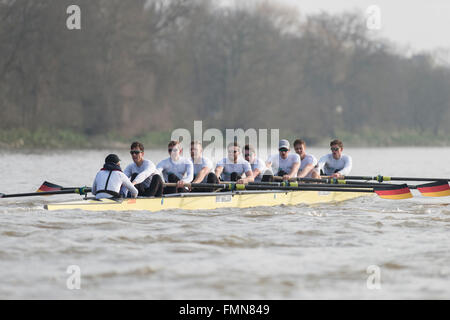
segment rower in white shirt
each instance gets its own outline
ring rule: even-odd
[[[344,147],[342,141],[336,139],[330,142],[331,152],[333,153],[322,156],[319,160],[317,165],[317,169],[320,170],[322,176],[323,175],[330,176],[334,178],[339,178],[349,174],[352,168],[352,158],[342,153]]]
[[[271,170],[267,170],[266,166],[263,160],[262,160],[256,156],[256,152],[253,146],[252,146],[248,144],[244,146],[244,157],[246,161],[248,161],[251,167],[253,174],[254,180],[255,182],[259,182],[268,180],[267,176],[273,175],[272,174]]]
[[[181,156],[183,150],[181,144],[177,141],[170,141],[168,145],[168,152],[170,157],[163,160],[158,163],[156,167],[163,175],[165,182],[173,183],[177,183],[176,187],[167,187],[163,190],[165,194],[179,192],[186,192],[184,183],[190,183],[193,179],[193,164],[191,160],[187,158]]]
[[[303,139],[298,139],[294,141],[294,148],[295,152],[299,155],[301,160],[301,164],[297,176],[299,178],[311,178],[316,179],[320,178],[319,171],[315,167],[318,162],[316,158],[312,155],[306,153],[306,143]]]
[[[240,148],[239,143],[235,142],[229,144],[227,148],[228,156],[224,158],[218,162],[215,169],[215,173],[216,177],[222,181],[235,181],[241,184],[246,184],[254,181],[253,174],[251,167],[248,161],[244,160],[240,155]],[[243,177],[245,173],[245,178]]]
[[[212,171],[213,165],[211,160],[203,156],[203,151],[201,142],[197,141],[191,141],[191,159],[193,163],[194,173],[194,179],[191,183],[211,183],[211,181],[214,181],[214,174]]]
[[[271,170],[278,176],[282,176],[284,180],[288,180],[297,176],[298,171],[300,167],[301,160],[299,155],[294,153],[292,154],[289,153],[290,149],[290,145],[288,140],[282,139],[279,143],[279,154],[275,154],[269,157],[266,162],[266,166],[273,169]]]
[[[136,141],[131,144],[130,152],[133,162],[125,168],[124,173],[131,181],[139,192],[138,196],[144,196],[148,197],[153,196],[161,196],[163,189],[163,180],[152,161],[144,159],[144,147],[142,143]]]
[[[92,193],[97,199],[108,198],[119,198],[120,196],[119,192],[122,186],[123,186],[130,191],[132,197],[136,198],[138,194],[138,190],[134,186],[128,178],[122,171],[120,165],[120,161],[119,157],[115,154],[110,154],[105,158],[105,162],[102,169],[98,172],[94,180],[92,187]]]

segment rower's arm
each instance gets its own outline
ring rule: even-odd
[[[254,168],[256,169],[252,170],[253,174],[252,173],[253,179],[257,177],[261,172],[258,168]]]
[[[224,168],[223,166],[217,166],[215,170],[215,174],[219,180]]]
[[[190,161],[187,165],[186,173],[186,177],[181,180],[185,183],[190,183],[193,179],[193,163],[191,162]]]
[[[304,169],[298,172],[298,173],[297,177],[299,178],[303,178],[308,175],[311,170],[314,170],[312,169],[316,166],[312,163],[311,163],[307,165],[306,165]]]
[[[254,176],[252,170],[248,170],[250,171],[245,172],[246,176],[246,178],[242,179],[244,184],[251,182],[254,182]]]
[[[138,194],[138,191],[133,184],[126,175],[122,173],[121,175],[122,177],[122,186],[124,186],[128,189],[131,194],[133,198],[136,198]]]
[[[97,192],[96,193],[97,189],[97,178],[95,178],[93,183],[92,185],[91,192],[94,196]]]
[[[296,177],[298,171],[300,166],[300,164],[301,163],[298,162],[294,163],[289,174],[290,179],[291,178]]]
[[[197,175],[195,179],[191,182],[194,183],[201,183],[203,180],[207,175],[210,172],[210,168],[208,167],[203,167]]]
[[[345,161],[345,163],[344,168],[338,171],[338,173],[344,176],[349,174],[352,168],[352,158],[350,156],[346,156]]]

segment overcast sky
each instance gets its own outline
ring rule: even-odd
[[[303,14],[315,13],[323,10],[333,13],[338,13],[347,10],[357,9],[364,13],[369,6],[376,5],[380,8],[381,26],[380,33],[382,37],[387,38],[397,43],[402,46],[409,46],[413,51],[428,50],[433,50],[437,48],[450,48],[450,0],[270,0],[276,2],[283,2],[298,5]]]
[[[354,10],[358,10],[364,14],[369,6],[376,5],[380,9],[381,29],[373,32],[378,32],[382,38],[386,38],[397,44],[399,48],[405,49],[406,53],[412,53],[420,51],[433,51],[436,49],[450,49],[450,35],[448,34],[450,30],[450,0],[246,0],[251,2],[266,1],[278,3],[284,3],[297,6],[303,16],[309,14],[324,11],[332,13],[340,13],[344,11]],[[245,0],[217,0],[222,2],[231,4],[241,3]]]

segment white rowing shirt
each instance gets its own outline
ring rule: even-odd
[[[254,178],[255,183],[256,182],[260,182],[266,169],[266,165],[265,165],[264,161],[259,158],[256,157],[253,163],[250,163],[251,168],[253,172],[257,169],[261,172]]]
[[[125,168],[124,173],[126,176],[130,178],[133,174],[137,173],[137,175],[133,182],[137,184],[141,183],[149,177],[156,173],[157,173],[156,168],[153,162],[149,160],[143,160],[143,162],[141,166],[137,166],[134,162],[130,164]]]
[[[268,162],[270,162],[273,169],[274,174],[276,174],[281,170],[282,170],[288,174],[289,174],[294,164],[299,163],[301,166],[301,160],[299,155],[295,153],[289,153],[286,159],[282,159],[280,155],[279,154],[275,154],[269,157],[267,161]]]
[[[221,180],[224,181],[230,181],[231,179],[231,174],[234,172],[242,176],[245,173],[252,170],[250,165],[249,162],[242,158],[238,158],[236,163],[235,163],[231,160],[227,158],[224,158],[218,162],[216,166],[216,168],[220,166],[224,168],[223,169],[221,176]]]
[[[109,198],[114,197],[110,194],[106,193],[97,193],[97,191],[103,190],[107,190],[119,193],[122,186],[126,187],[131,193],[133,198],[137,197],[138,191],[130,181],[128,177],[124,173],[120,171],[116,171],[100,170],[97,174],[93,183],[92,189],[91,193],[95,195],[97,199],[105,198]],[[105,188],[110,172],[111,172],[108,183],[107,188]]]
[[[301,172],[307,165],[311,164],[315,167],[316,166],[318,162],[316,158],[312,155],[311,154],[307,154],[304,159],[301,160],[301,164],[298,172]],[[310,172],[304,177],[307,178],[311,178],[312,176],[312,174],[315,169],[316,168],[314,168],[310,170]]]
[[[184,157],[180,157],[177,161],[173,161],[171,157],[170,157],[160,161],[155,168],[161,171],[165,182],[168,182],[168,175],[172,173],[176,175],[179,179],[186,183],[190,183],[193,179],[193,164],[191,160]]]
[[[325,175],[330,175],[337,172],[343,175],[348,175],[352,168],[352,157],[342,154],[339,160],[334,159],[331,153],[321,157],[318,162],[317,166],[320,171],[322,169]]]
[[[206,167],[210,170],[207,172],[209,172],[213,169],[213,165],[211,160],[207,158],[203,157],[202,157],[198,163],[195,163],[193,159],[192,161],[194,162],[193,164],[194,172],[194,176],[197,176],[202,169]]]

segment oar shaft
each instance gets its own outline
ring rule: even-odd
[[[301,188],[306,187],[311,187],[320,188],[324,187],[343,188],[373,188],[380,184],[374,184],[366,183],[368,184],[363,183],[345,184],[334,184],[324,181],[321,183],[299,183],[293,182],[295,183],[289,182],[251,182],[247,185],[256,186],[263,186],[286,187],[297,187]]]
[[[342,179],[351,180],[373,180],[381,182],[384,181],[450,181],[450,179],[446,178],[434,178],[412,177],[393,177],[378,175],[380,176],[343,176]]]
[[[79,194],[83,194],[91,191],[91,188],[75,188],[71,190],[62,190],[54,191],[38,192],[28,193],[8,194],[0,194],[0,198],[8,198],[18,197],[39,196],[53,195],[66,194],[70,194],[74,193]]]
[[[304,191],[332,191],[355,192],[373,192],[370,186],[366,189],[362,189],[365,187],[358,188],[358,186],[336,186],[332,185],[322,186],[318,184],[300,184],[296,186],[268,185],[239,184],[235,183],[219,184],[197,183],[185,183],[184,186],[189,186],[193,188],[212,188],[216,189],[237,190],[269,190]],[[169,187],[173,187],[177,185],[176,183],[165,183],[164,185]]]
[[[275,186],[253,185],[246,185],[245,188],[247,190],[276,190],[299,191],[321,191],[328,192],[332,191],[341,192],[359,192],[372,193],[375,191],[371,188],[344,188],[332,186],[322,186],[318,185],[314,186],[307,186],[299,185],[298,187],[280,186]]]

